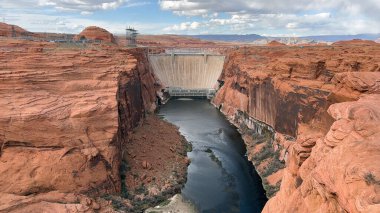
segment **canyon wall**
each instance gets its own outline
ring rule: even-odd
[[[380,176],[379,165],[375,160],[380,154],[378,138],[380,120],[378,114],[380,109],[378,105],[380,84],[380,45],[362,41],[356,41],[352,43],[336,44],[329,46],[293,47],[257,47],[236,49],[229,52],[221,79],[223,86],[219,89],[213,102],[240,130],[247,146],[248,158],[255,166],[263,181],[267,196],[271,198],[265,207],[264,212],[372,212],[379,211],[379,180]]]
[[[35,36],[35,34],[27,31],[24,29],[20,27],[15,25],[11,25],[1,22],[0,23],[0,37],[11,37],[16,36],[20,37],[25,36]]]
[[[114,47],[96,46],[80,47],[11,40],[0,40],[0,105],[2,109],[0,113],[0,140],[1,144],[0,171],[0,211],[22,211],[29,207],[33,209],[65,211],[92,208],[96,209],[100,206],[85,196],[101,196],[107,194],[119,193],[121,189],[119,170],[121,159],[129,132],[138,125],[146,113],[155,110],[156,90],[155,80],[147,62],[145,50],[131,51]]]

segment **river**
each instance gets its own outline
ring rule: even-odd
[[[180,132],[191,143],[193,147],[192,151],[187,154],[191,161],[188,170],[188,174],[187,181],[181,193],[183,197],[195,205],[199,212],[206,213],[212,212],[219,213],[247,212],[251,213],[260,212],[267,201],[264,190],[261,184],[261,180],[254,169],[245,156],[246,152],[245,146],[240,134],[233,125],[228,122],[223,114],[222,114],[206,100],[193,99],[172,99],[165,105],[161,107],[159,115],[169,122],[179,127]]]

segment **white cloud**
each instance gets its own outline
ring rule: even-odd
[[[185,22],[177,25],[173,25],[165,28],[162,30],[165,32],[174,32],[185,31],[196,30],[200,28],[201,27],[201,23],[197,22]]]
[[[94,13],[92,12],[87,11],[83,11],[82,10],[81,15],[91,15]]]
[[[344,17],[335,17],[328,13],[319,13],[315,14],[307,14],[303,15],[289,14],[260,14],[256,15],[246,14],[236,14],[232,15],[228,18],[217,18],[207,19],[202,22],[198,22],[196,29],[190,27],[190,22],[186,22],[170,26],[164,29],[166,32],[171,33],[197,34],[202,32],[209,31],[212,33],[216,33],[247,34],[251,33],[275,35],[276,34],[296,35],[300,36],[305,35],[328,34],[348,34],[371,33],[379,33],[379,23],[375,21],[370,21],[366,19],[361,19],[351,20]]]
[[[192,11],[204,11],[201,13],[224,12],[237,13],[244,12],[253,14],[286,13],[295,13],[307,11],[324,11],[329,10],[359,12],[368,11],[372,14],[376,14],[379,18],[380,1],[376,0],[363,0],[359,1],[355,0],[295,0],[268,0],[264,1],[258,0],[236,0],[232,1],[218,0],[159,0],[159,4],[162,9],[172,11],[177,13],[198,15],[200,13]]]
[[[51,8],[55,9],[59,11],[70,12],[77,12],[83,15],[89,15],[95,11],[102,10],[110,10],[115,9],[121,7],[132,7],[145,5],[150,3],[148,2],[140,2],[137,0],[35,0],[38,2],[34,2],[30,0],[1,0],[0,4],[0,8],[35,8],[42,7]]]
[[[287,34],[308,35],[315,34],[380,33],[380,0],[333,0],[268,0],[264,1],[256,0],[236,0],[232,1],[216,0],[159,0],[159,4],[161,9],[172,12],[177,15],[192,17],[191,16],[204,17],[199,27],[193,30],[179,27],[182,23],[167,27],[166,30],[184,31],[184,33],[195,34],[206,31],[210,31],[213,33],[234,33]],[[209,16],[214,13],[219,14],[218,18]]]
[[[106,10],[115,9],[121,6],[129,1],[130,0],[38,0],[40,6],[51,6],[59,10],[66,10],[81,11],[85,11],[89,12],[99,10]]]
[[[298,24],[299,23],[292,22],[290,24],[289,22],[286,26],[286,28],[290,29],[294,29],[297,28]]]

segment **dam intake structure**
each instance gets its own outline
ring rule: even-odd
[[[153,69],[161,84],[165,86],[166,90],[171,96],[182,97],[194,96],[210,98],[216,93],[217,81],[222,72],[225,58],[225,56],[210,50],[202,49],[167,49],[161,53],[149,53],[148,57]]]

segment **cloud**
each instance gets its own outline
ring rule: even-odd
[[[213,18],[198,22],[196,28],[190,28],[190,22],[179,23],[165,28],[165,32],[170,33],[198,34],[206,31],[214,33],[246,34],[253,33],[271,35],[277,35],[279,34],[292,36],[296,35],[301,36],[305,35],[328,34],[348,34],[371,33],[379,33],[379,23],[376,21],[372,21],[365,19],[360,19],[352,20],[345,17],[340,17],[334,16],[329,13],[322,13],[298,15],[299,14],[248,14],[242,13],[244,14],[234,14],[227,18]]]
[[[162,30],[165,32],[174,32],[183,31],[196,30],[200,28],[201,27],[201,23],[197,22],[185,22],[180,24],[167,27]]]
[[[38,5],[41,6],[45,6],[52,7],[59,10],[74,11],[85,11],[89,12],[99,10],[106,10],[115,9],[121,6],[129,1],[130,0],[38,0]]]
[[[116,9],[120,7],[134,7],[149,4],[149,2],[140,2],[136,0],[37,0],[37,2],[33,2],[29,0],[17,0],[19,1],[11,0],[1,0],[0,7],[5,8],[52,8],[58,11],[69,12],[77,12],[83,15],[89,15],[96,11],[101,10],[109,10]]]
[[[85,15],[83,16],[87,15],[91,15],[94,13],[92,12],[87,11],[83,11],[82,10],[81,15]]]
[[[264,1],[256,0],[236,0],[232,1],[216,0],[159,0],[159,4],[162,10],[171,11],[176,15],[191,17],[195,16],[202,17],[203,21],[200,22],[199,27],[193,30],[186,27],[181,27],[182,23],[177,24],[167,27],[166,30],[181,31],[185,33],[195,34],[205,31],[210,31],[214,33],[246,33],[304,35],[318,34],[379,33],[380,29],[380,0],[333,0],[268,0]],[[219,16],[209,16],[214,13],[219,14]]]
[[[297,13],[307,11],[339,10],[346,11],[352,11],[356,10],[360,12],[366,11],[370,11],[371,15],[376,13],[379,18],[380,1],[376,0],[363,0],[359,1],[355,0],[333,0],[335,1],[327,0],[268,0],[264,1],[258,0],[236,0],[232,1],[218,0],[210,0],[206,1],[202,0],[159,0],[160,9],[171,11],[175,13],[182,14],[197,15],[205,13],[219,12],[236,13],[244,12],[253,14],[288,13]]]

